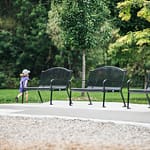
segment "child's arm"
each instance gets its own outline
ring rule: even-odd
[[[28,81],[29,80],[25,80],[24,87],[27,87]]]

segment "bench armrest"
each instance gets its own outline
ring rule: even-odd
[[[107,82],[114,83],[120,83],[120,81],[115,81],[107,79],[104,79],[103,82],[103,86],[106,86]]]
[[[130,78],[128,81],[127,79],[127,88],[129,92],[131,82]]]
[[[64,81],[64,79],[51,79],[50,83],[53,83],[55,81]],[[65,80],[69,82],[71,80]]]
[[[71,80],[58,79],[51,79],[50,84],[50,86],[55,85],[54,82],[57,81],[61,81],[59,82],[63,81],[67,81],[65,82],[67,83],[62,85],[67,85],[71,84]]]
[[[105,88],[106,82],[109,80],[105,79],[103,81],[103,88],[104,86]]]

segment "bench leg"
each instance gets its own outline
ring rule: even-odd
[[[70,95],[68,89],[67,92],[69,100],[69,106],[72,106],[73,102],[72,104],[72,98],[71,100],[72,93],[70,89]]]
[[[69,100],[69,106],[72,106],[73,102],[72,104],[71,95],[72,94],[70,89],[70,93],[69,91],[68,88],[67,91],[66,89]]]
[[[123,107],[127,107],[126,106],[125,100],[123,95],[122,90],[120,91],[121,95],[124,105]]]
[[[147,93],[146,96],[148,101],[149,107],[150,109],[150,98]]]
[[[52,103],[52,99],[53,91],[51,88],[50,93],[50,105],[54,105]]]
[[[91,105],[92,105],[92,103],[89,93],[87,91],[87,95],[90,103],[88,104]]]
[[[106,108],[105,107],[105,96],[106,92],[104,90],[103,92],[103,103],[102,107]]]
[[[42,103],[43,103],[42,97],[39,90],[38,89],[38,94]]]
[[[130,97],[130,92],[128,90],[127,102],[127,109],[130,109],[129,105]]]

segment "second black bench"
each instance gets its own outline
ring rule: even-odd
[[[105,98],[106,92],[120,92],[123,102],[125,108],[126,106],[126,105],[122,90],[123,86],[124,78],[125,80],[126,71],[120,68],[113,66],[103,66],[105,67],[100,67],[95,69],[95,70],[90,71],[88,80],[87,81],[87,86],[84,88],[71,88],[71,92],[86,92],[88,96],[91,105],[92,103],[91,99],[89,93],[90,92],[103,92],[103,102],[102,106],[105,107]],[[70,96],[71,98],[71,95]]]

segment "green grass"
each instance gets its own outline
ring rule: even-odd
[[[0,103],[16,103],[15,98],[19,91],[17,90],[19,89],[0,89]],[[130,101],[131,103],[142,104],[147,104],[146,94],[131,94],[130,97]],[[121,96],[120,93],[106,93],[106,102],[122,102]],[[68,100],[68,97],[66,91],[63,91],[59,92],[57,91],[53,93],[53,100]],[[29,91],[29,103],[39,103],[40,101],[40,99],[37,92],[35,91]],[[81,96],[81,93],[79,92],[72,92],[72,100],[75,101],[79,101],[77,100],[84,101],[88,101],[88,98],[86,93],[85,92],[85,96]],[[91,97],[92,101],[102,101],[102,93],[89,93]],[[50,92],[46,91],[42,91],[41,94],[43,98],[44,102],[50,101],[49,100],[49,98]],[[126,101],[127,99],[127,89],[124,89],[123,92],[125,99]],[[21,103],[21,98],[20,96],[19,102]]]

